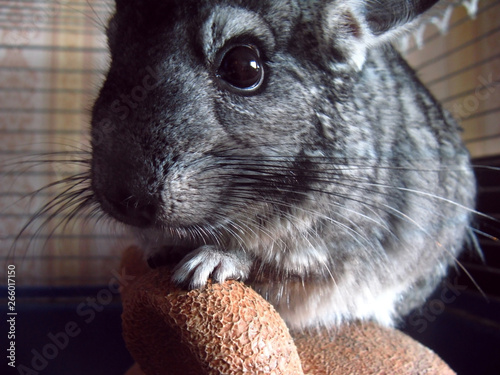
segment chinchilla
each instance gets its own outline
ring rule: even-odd
[[[467,236],[475,194],[475,182],[467,153],[460,138],[460,128],[435,100],[390,43],[437,1],[306,0],[209,0],[116,0],[116,10],[109,22],[107,34],[111,58],[109,70],[92,111],[91,199],[105,214],[132,228],[151,263],[175,263],[174,281],[185,288],[202,288],[209,278],[217,282],[236,278],[249,284],[269,300],[292,328],[334,326],[349,320],[373,320],[388,326],[424,302],[455,260]]]

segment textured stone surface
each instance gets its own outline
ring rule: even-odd
[[[394,374],[415,375],[420,374],[451,375],[455,373],[433,352],[408,336],[397,330],[383,327],[370,322],[354,323],[329,332],[295,334],[294,337],[298,352],[301,358],[304,374],[316,375],[325,374]]]
[[[244,374],[302,374],[300,360],[293,341],[284,322],[272,307],[252,289],[239,282],[230,281],[223,284],[209,284],[201,290],[186,291],[178,290],[170,281],[171,275],[167,269],[160,268],[144,274],[122,291],[124,311],[122,316],[125,341],[131,353],[146,374]],[[127,273],[133,273],[132,268],[128,268]],[[134,261],[133,266],[138,267]]]
[[[122,263],[123,273],[136,276],[122,291],[123,309],[123,328],[126,344],[137,363],[126,375],[201,374],[306,374],[310,375],[329,374],[454,374],[447,365],[431,351],[397,330],[384,328],[372,323],[355,323],[327,332],[296,333],[292,338],[285,324],[270,304],[254,291],[240,282],[230,281],[223,284],[209,284],[203,290],[181,291],[170,282],[171,274],[168,269],[149,270],[142,260],[138,249],[130,248],[125,253]]]

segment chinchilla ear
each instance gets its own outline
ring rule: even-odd
[[[367,49],[393,39],[408,27],[414,19],[434,5],[439,0],[332,0],[323,3],[324,7],[321,12],[321,38],[333,51],[338,59],[342,60],[357,69],[361,69],[365,61]]]

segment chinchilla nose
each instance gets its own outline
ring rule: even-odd
[[[109,192],[103,196],[113,208],[112,213],[117,219],[127,224],[138,227],[148,227],[153,225],[156,219],[158,210],[155,204],[136,198],[125,189],[119,188],[113,192]]]

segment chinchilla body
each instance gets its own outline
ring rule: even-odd
[[[203,287],[208,280],[239,279],[254,287],[277,308],[290,327],[333,326],[353,319],[371,319],[389,326],[424,301],[455,260],[467,235],[476,187],[467,152],[461,142],[459,127],[428,92],[388,42],[436,1],[298,1],[218,1],[118,0],[107,31],[111,58],[110,69],[93,109],[91,179],[95,199],[106,214],[130,226],[149,257],[176,263],[174,279],[180,286]]]

